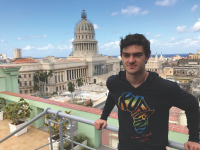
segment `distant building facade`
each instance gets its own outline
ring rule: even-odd
[[[165,61],[166,63],[166,61],[162,55],[158,58],[157,53],[155,57],[153,56],[150,58],[149,59],[146,65],[145,66],[146,70],[148,71],[159,72],[157,71],[162,70],[162,66],[161,66]]]
[[[15,49],[14,50],[14,57],[15,59],[22,58],[22,54],[21,49],[17,49],[19,48]]]

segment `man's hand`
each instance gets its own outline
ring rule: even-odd
[[[184,146],[186,150],[200,150],[200,144],[195,142],[187,141],[189,142],[184,143]]]
[[[107,121],[100,119],[99,119],[95,121],[94,126],[97,130],[100,130],[105,128],[107,124]],[[102,125],[102,129],[101,127]]]

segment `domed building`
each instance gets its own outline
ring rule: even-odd
[[[10,66],[17,66],[21,67],[19,71],[20,76],[19,81],[19,92],[22,94],[26,94],[30,95],[34,94],[33,89],[34,81],[33,83],[33,78],[36,71],[43,72],[52,70],[53,73],[51,78],[48,78],[46,88],[44,88],[45,92],[50,93],[57,92],[61,93],[67,91],[67,85],[70,81],[76,85],[76,81],[78,78],[82,78],[84,85],[91,83],[106,83],[108,77],[112,75],[118,74],[120,70],[120,60],[111,56],[105,56],[101,54],[98,54],[97,41],[95,38],[95,31],[93,25],[87,20],[87,16],[85,11],[83,10],[81,14],[81,21],[76,25],[74,34],[73,49],[71,54],[65,58],[59,58],[52,56],[48,56],[43,59],[33,59],[33,61],[27,59],[24,62],[23,58],[19,58],[17,61],[13,61]],[[41,84],[41,89],[43,88]],[[7,63],[6,66],[9,66]]]
[[[81,15],[82,20],[78,23],[75,29],[75,35],[73,43],[73,56],[76,57],[84,57],[89,55],[90,56],[97,55],[97,43],[98,43],[95,39],[95,34],[93,25],[89,22],[86,20],[87,16],[84,10],[83,11]]]
[[[105,83],[107,79],[110,75],[117,74],[120,70],[119,64],[120,60],[118,58],[110,57],[105,56],[101,54],[98,54],[98,49],[97,45],[98,43],[96,39],[95,38],[95,31],[93,25],[87,19],[87,15],[84,9],[81,14],[81,21],[76,25],[74,35],[74,41],[72,42],[73,46],[73,50],[70,56],[67,57],[67,59],[71,59],[76,60],[74,59],[79,59],[83,61],[86,61],[87,65],[87,74],[89,78],[89,82],[91,83],[96,82],[101,82]],[[98,77],[98,75],[101,75],[101,78]]]

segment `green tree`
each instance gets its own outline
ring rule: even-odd
[[[48,78],[49,76],[52,80],[53,75],[53,71],[51,69],[48,73]],[[51,79],[50,90],[50,94],[51,96],[51,91],[52,81]]]
[[[40,82],[40,72],[38,71],[36,71],[34,76],[36,77],[34,78],[37,78],[38,82],[37,81],[39,88],[39,90],[38,90],[40,93],[41,96]],[[36,79],[34,80],[36,81]]]
[[[69,82],[68,85],[68,91],[71,92],[71,98],[72,98],[71,102],[73,105],[73,93],[75,90],[74,84],[71,82]]]
[[[76,82],[78,86],[80,91],[80,87],[83,85],[82,78],[78,78],[76,81]]]
[[[46,86],[48,75],[49,74],[45,71],[44,73],[43,71],[44,84],[44,88],[45,98],[46,96]]]
[[[33,91],[37,93],[37,97],[39,97],[38,93],[39,89],[39,87],[37,83],[34,83],[33,90]]]

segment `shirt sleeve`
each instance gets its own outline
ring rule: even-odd
[[[179,108],[183,110],[185,110],[185,112],[187,119],[187,127],[189,130],[189,141],[198,142],[199,144],[199,106],[198,102],[195,97],[191,94],[182,89],[176,84],[174,88],[173,88],[174,90],[171,96],[172,96],[172,105]]]
[[[109,97],[107,97],[105,105],[101,116],[100,119],[104,120],[108,120],[107,119],[109,115],[113,109],[115,105],[115,103],[114,99],[110,93],[109,91],[108,96]]]

